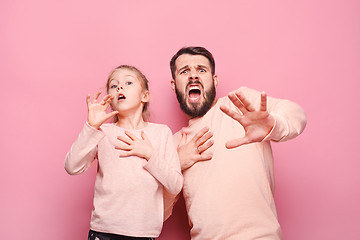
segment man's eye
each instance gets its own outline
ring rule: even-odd
[[[111,85],[110,89],[111,88],[117,88],[117,85]]]
[[[199,72],[206,72],[205,69],[200,69]]]
[[[184,74],[188,72],[188,70],[182,70],[184,71],[180,72],[180,74]]]
[[[131,85],[132,83],[133,82],[130,81],[126,82],[126,85]]]

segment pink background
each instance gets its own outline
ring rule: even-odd
[[[152,122],[168,124],[174,133],[186,123],[170,86],[169,60],[180,47],[191,45],[205,46],[215,55],[220,83],[217,96],[224,96],[228,91],[244,86],[266,91],[271,96],[290,99],[300,104],[307,112],[308,124],[304,133],[293,141],[274,144],[276,188],[275,198],[284,239],[298,240],[311,239],[357,239],[360,234],[359,222],[360,210],[360,159],[358,154],[360,127],[358,95],[360,82],[360,6],[359,0],[247,1],[96,1],[2,0],[0,4],[0,16],[1,130],[0,225],[1,239],[32,239],[73,240],[86,239],[92,205],[93,186],[96,169],[95,164],[84,175],[69,177],[63,168],[64,157],[86,120],[87,115],[85,96],[103,88],[109,71],[120,64],[132,64],[140,68],[150,80]],[[189,238],[183,200],[175,207],[175,214],[166,222],[160,239],[184,240]]]

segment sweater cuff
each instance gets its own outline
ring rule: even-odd
[[[282,138],[286,135],[288,131],[286,127],[286,121],[284,117],[279,114],[273,113],[271,113],[275,120],[274,126],[273,127],[269,133],[262,141],[269,141],[271,140],[276,142],[281,141]]]
[[[157,150],[154,150],[153,154],[144,166],[145,169],[150,172],[153,176],[158,176],[156,175],[160,172],[161,174],[161,171],[157,162],[158,158],[159,160],[158,154],[159,154]]]
[[[102,138],[106,137],[105,136],[104,132],[93,127],[88,124],[88,122],[86,122],[86,124],[84,126],[83,131],[85,131],[86,135],[88,135],[89,138],[92,139],[96,140],[97,144]]]

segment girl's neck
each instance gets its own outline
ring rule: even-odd
[[[119,116],[118,114],[118,121],[114,124],[117,126],[122,128],[131,130],[142,129],[146,127],[148,123],[144,121],[144,120],[141,114],[140,115],[124,116]]]

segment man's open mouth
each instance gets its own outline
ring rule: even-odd
[[[188,88],[188,93],[189,101],[192,102],[196,102],[200,101],[201,97],[201,89],[200,85],[196,84],[197,85],[190,85]]]

